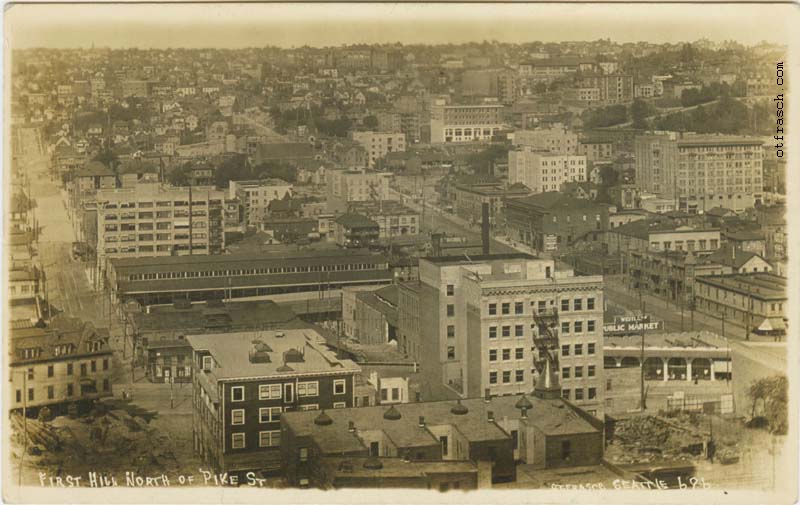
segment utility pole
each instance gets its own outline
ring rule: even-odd
[[[641,300],[642,327],[641,332],[640,366],[640,403],[641,411],[646,410],[646,400],[644,382],[645,344],[644,316],[645,308],[645,304]],[[641,297],[641,290],[640,295]]]
[[[27,371],[22,369],[23,379],[23,433],[24,437],[23,446],[23,450],[20,458],[20,462],[18,480],[18,486],[22,486],[22,476],[24,465],[24,458],[27,451],[28,445],[27,416],[27,400],[28,396],[27,383]]]
[[[746,316],[745,340],[749,341],[752,313],[752,285],[748,282],[748,288],[746,304],[747,309]]]

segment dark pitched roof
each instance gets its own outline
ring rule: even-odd
[[[108,176],[113,176],[114,174],[105,164],[99,161],[91,161],[79,170],[75,176],[80,177]]]

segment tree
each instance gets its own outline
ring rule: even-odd
[[[467,161],[474,174],[493,175],[493,169],[494,165],[498,160],[507,159],[508,155],[509,147],[503,144],[492,144],[484,150],[469,155]]]
[[[176,168],[169,173],[168,179],[171,184],[175,186],[185,186],[189,185],[190,176],[191,172],[191,168],[190,164],[185,164],[182,166]]]
[[[373,115],[370,115],[363,118],[362,122],[365,127],[371,130],[375,130],[378,126],[379,122],[377,117]]]
[[[652,106],[648,103],[640,98],[636,98],[631,106],[632,127],[636,129],[647,129],[648,125],[646,118],[654,112]]]
[[[785,375],[777,375],[772,377],[761,378],[751,383],[748,393],[749,398],[752,402],[751,417],[755,417],[757,413],[761,413],[768,420],[770,432],[777,434],[786,434],[788,426],[788,382]]]

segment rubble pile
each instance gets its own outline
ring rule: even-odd
[[[152,427],[145,419],[122,410],[96,411],[83,418],[72,419],[66,416],[59,417],[47,424],[29,418],[25,424],[20,415],[11,416],[14,430],[13,441],[18,450],[22,450],[25,430],[28,435],[28,453],[37,457],[28,460],[37,469],[58,473],[59,469],[68,468],[74,473],[94,471],[101,467],[103,471],[113,474],[133,470],[170,473],[179,467],[169,437]]]
[[[703,445],[707,437],[692,426],[682,426],[671,421],[666,421],[654,416],[637,416],[629,419],[618,421],[615,426],[612,444],[607,452],[607,456],[612,462],[620,464],[628,464],[645,463],[657,460],[671,460],[678,461],[691,459],[703,453]]]

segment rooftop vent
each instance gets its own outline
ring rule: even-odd
[[[304,357],[303,353],[296,349],[290,349],[285,351],[283,356],[285,363],[300,363],[304,362]]]
[[[524,394],[523,394],[521,398],[519,399],[515,405],[515,408],[520,409],[531,409],[533,406],[529,400],[528,400]]]
[[[389,409],[385,411],[383,415],[384,419],[391,420],[397,420],[401,419],[402,416],[400,412],[392,405]]]
[[[262,341],[258,340],[253,340],[251,350],[249,356],[251,363],[270,363],[271,361],[269,354],[272,350],[269,345]]]
[[[321,426],[327,426],[332,424],[333,420],[326,414],[324,410],[322,410],[320,414],[314,419],[314,424]]]
[[[365,469],[375,470],[379,470],[383,468],[382,462],[375,456],[367,458],[363,465]]]
[[[451,413],[455,415],[466,415],[469,411],[469,409],[461,403],[461,399],[457,400],[457,404],[451,408]]]
[[[286,372],[293,372],[294,370],[293,368],[289,366],[284,363],[284,364],[276,369],[277,372],[285,373]]]

